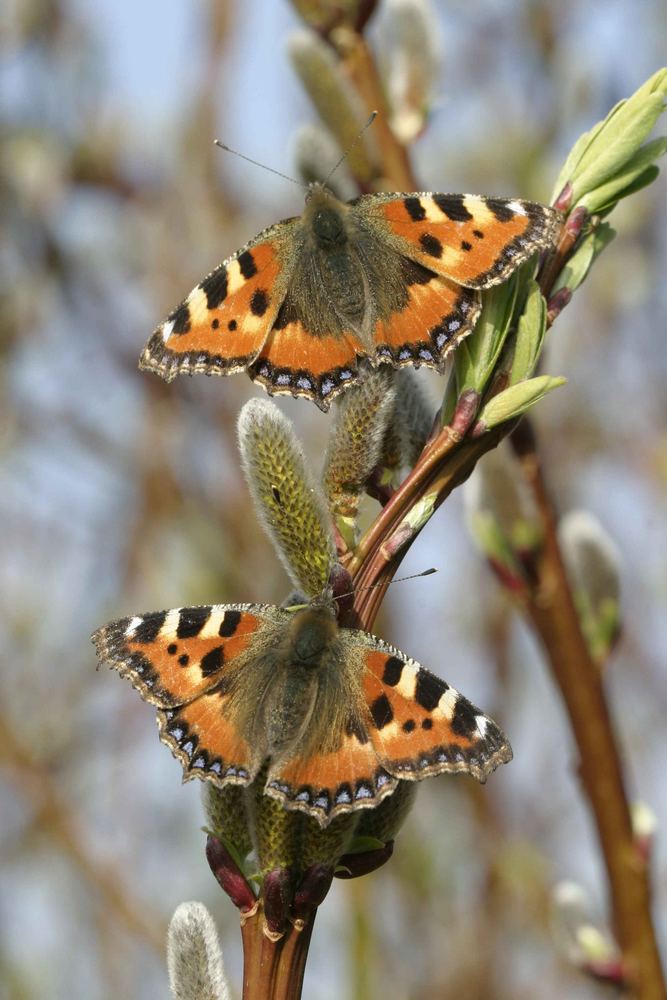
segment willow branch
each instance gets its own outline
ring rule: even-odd
[[[625,788],[620,753],[604,689],[603,676],[585,641],[557,538],[557,522],[544,480],[535,442],[528,423],[524,421],[514,433],[513,441],[526,479],[536,503],[543,533],[543,544],[536,558],[536,584],[522,601],[523,609],[541,640],[550,664],[553,676],[565,705],[579,753],[579,775],[593,813],[608,876],[615,932],[624,957],[628,976],[638,1000],[665,1000],[665,982],[651,914],[649,875],[645,860],[636,845]]]

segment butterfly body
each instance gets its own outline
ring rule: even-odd
[[[333,601],[323,597],[296,611],[268,605],[217,605],[150,613],[109,623],[93,635],[99,657],[130,680],[145,700],[157,706],[160,737],[183,765],[184,779],[199,778],[217,785],[249,785],[267,764],[265,791],[289,809],[303,811],[325,826],[335,815],[375,806],[403,780],[417,780],[443,772],[467,772],[481,780],[512,755],[508,742],[496,725],[454,689],[401,652],[370,633],[338,627]]]
[[[140,359],[140,367],[171,381],[178,373],[228,374],[244,370],[270,393],[284,393],[311,398],[325,411],[337,394],[363,378],[370,364],[425,365],[440,370],[449,352],[473,329],[480,309],[479,290],[505,280],[525,259],[554,243],[561,217],[555,210],[529,201],[426,193],[364,195],[345,204],[319,183],[310,186],[302,215],[272,225],[209,274],[154,332]]]

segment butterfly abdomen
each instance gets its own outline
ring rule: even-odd
[[[263,727],[266,734],[266,755],[275,760],[285,756],[291,756],[298,746],[300,741],[310,722],[317,694],[317,677],[309,670],[301,666],[286,672],[279,682],[269,692],[263,712]]]

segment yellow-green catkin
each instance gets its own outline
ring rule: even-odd
[[[202,797],[204,809],[208,825],[217,838],[227,845],[231,845],[241,860],[245,859],[252,849],[253,845],[245,803],[246,794],[244,787],[230,785],[220,789],[207,781],[203,788]]]
[[[395,389],[395,401],[385,436],[381,461],[382,466],[388,470],[400,471],[414,466],[431,432],[434,419],[434,406],[416,373],[411,369],[404,368],[396,372]]]
[[[353,88],[342,72],[335,51],[311,31],[298,31],[291,36],[288,43],[289,58],[323,123],[335,138],[341,150],[347,153],[347,162],[350,172],[360,181],[371,181],[376,171],[366,145],[368,141],[367,135],[357,142],[366,114]]]
[[[246,805],[259,870],[262,875],[277,868],[294,869],[303,870],[302,849],[304,817],[300,812],[287,810],[279,801],[263,793],[266,780],[266,765],[246,791]]]
[[[321,489],[309,472],[302,449],[291,423],[271,400],[252,399],[242,408],[238,423],[239,443],[243,468],[260,522],[271,539],[293,583],[310,597],[320,593],[328,580],[330,568],[336,557],[329,516]]]
[[[332,135],[323,127],[314,123],[307,123],[299,127],[294,138],[294,158],[300,179],[306,184],[326,182],[327,187],[335,196],[344,201],[354,198],[358,189],[350,174],[345,161],[338,166],[333,175],[329,177],[330,172],[340,158],[341,152]]]
[[[361,385],[350,390],[336,403],[336,411],[324,465],[323,480],[324,488],[330,508],[344,537],[353,530],[361,495],[370,476],[380,461],[386,428],[392,414],[396,395],[394,385],[396,374],[393,369],[384,366],[371,372]]]
[[[384,799],[376,809],[363,811],[355,831],[355,837],[372,837],[384,843],[394,839],[405,820],[414,802],[417,791],[417,782],[399,781],[395,791]]]
[[[302,848],[302,859],[303,869],[307,870],[311,865],[318,863],[333,867],[340,858],[346,851],[352,839],[359,820],[359,811],[335,817],[324,829],[313,819],[307,817],[304,822]]]

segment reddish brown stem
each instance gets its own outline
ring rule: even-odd
[[[412,192],[417,186],[412,170],[406,148],[398,141],[391,129],[383,88],[377,70],[374,58],[363,36],[349,30],[341,29],[336,35],[335,43],[341,57],[341,67],[353,84],[362,99],[367,110],[377,110],[379,113],[373,127],[375,139],[378,143],[385,187]]]
[[[243,1000],[300,1000],[308,949],[317,910],[313,908],[305,920],[298,921],[298,927],[290,924],[283,936],[267,936],[265,917],[260,907],[242,922],[242,935],[244,958]]]
[[[568,714],[579,752],[579,774],[594,815],[609,881],[615,931],[624,956],[623,966],[628,971],[637,1000],[665,1000],[664,976],[651,917],[650,887],[646,863],[635,841],[625,789],[621,762],[601,672],[585,641],[557,539],[556,520],[544,481],[534,441],[525,422],[516,433],[520,462],[537,504],[544,542],[536,558],[537,584],[521,604],[541,639]]]

